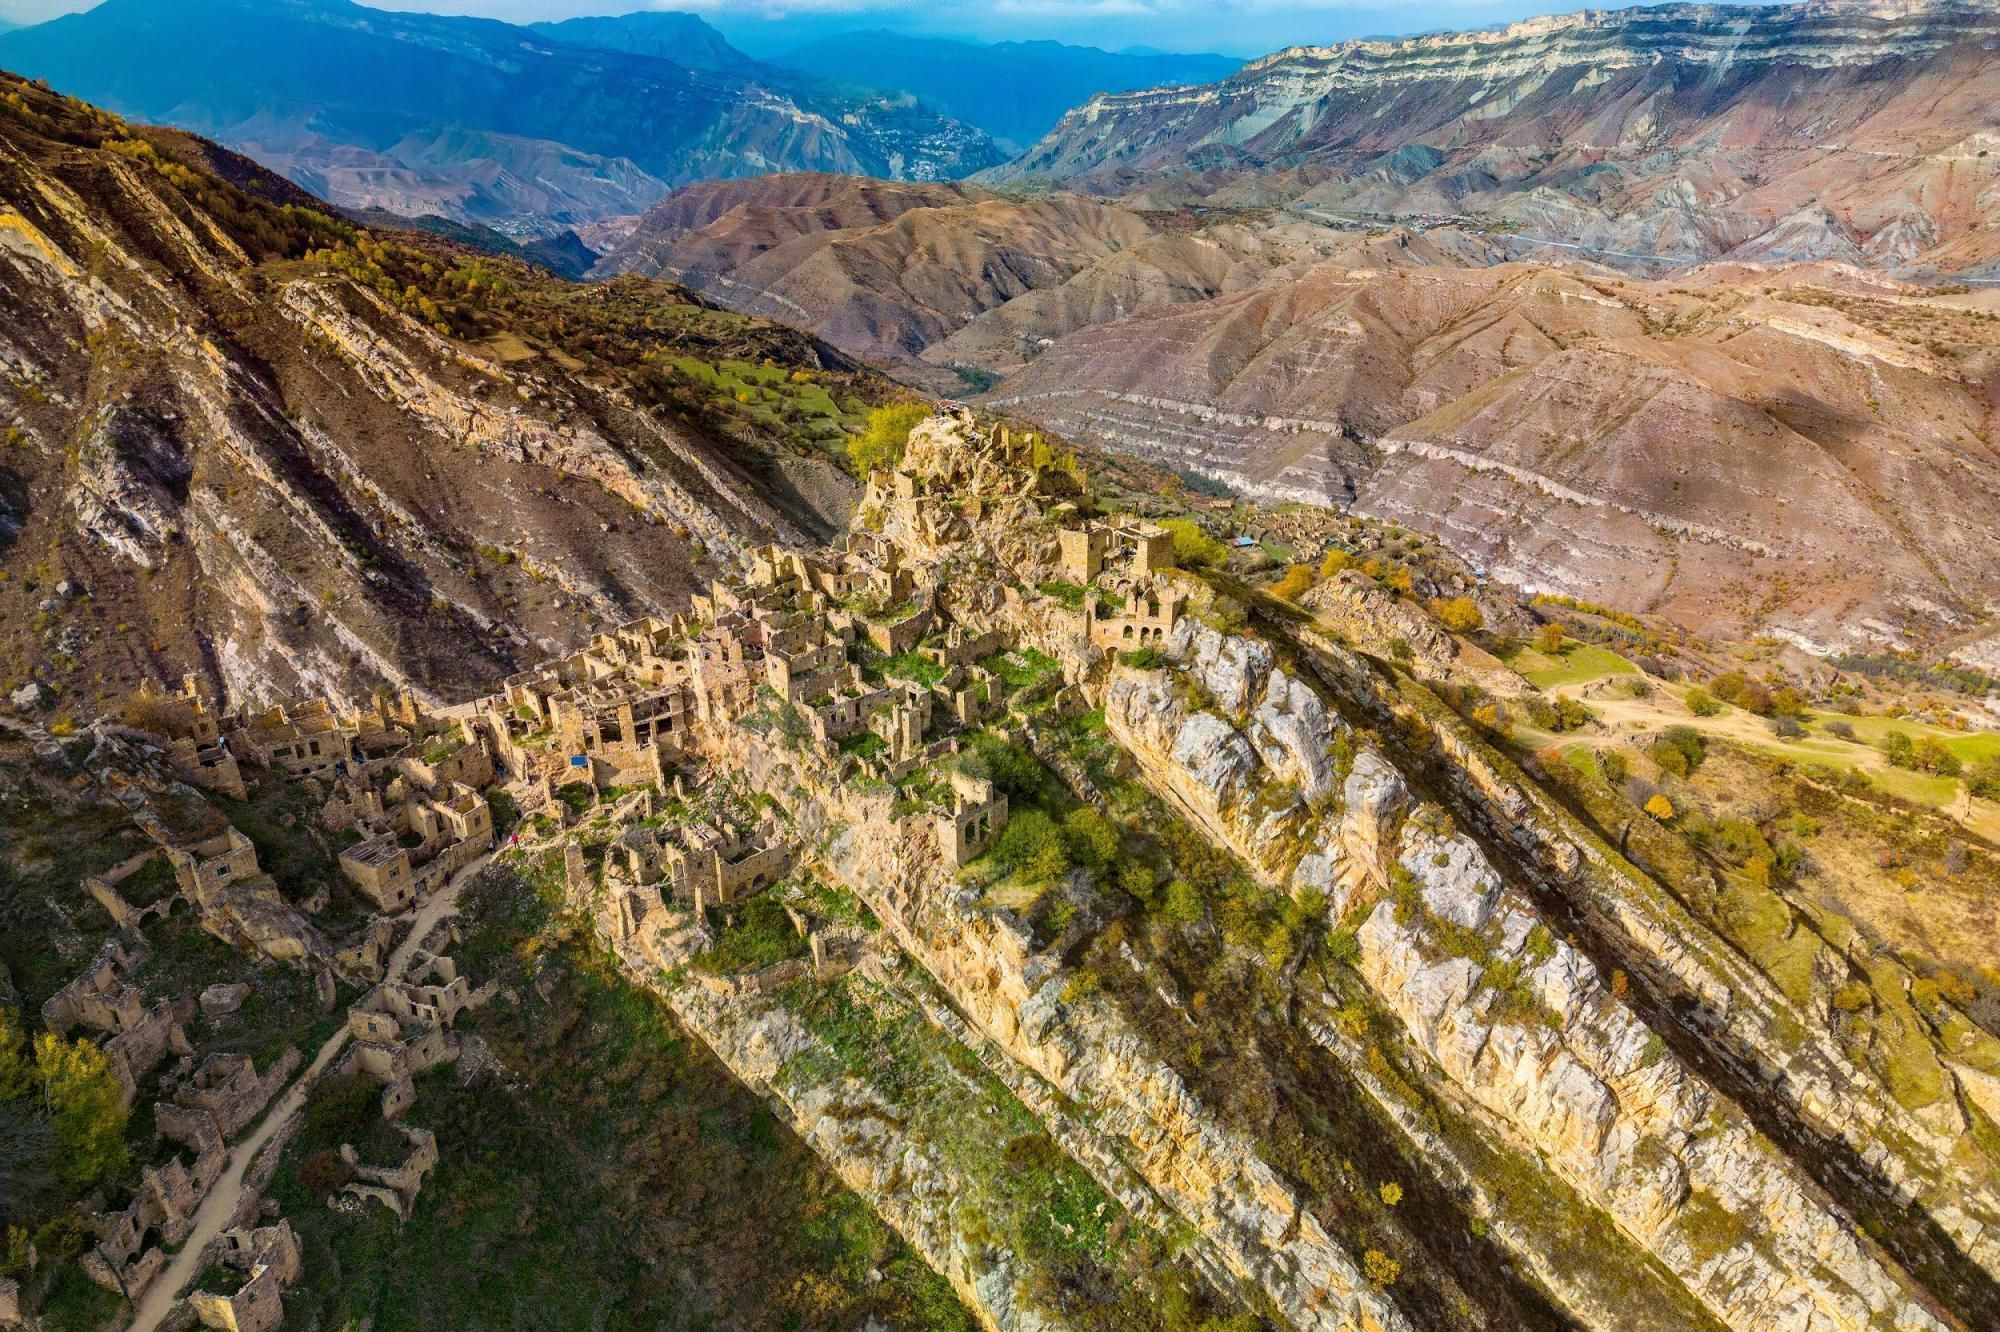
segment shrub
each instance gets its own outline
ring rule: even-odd
[[[1698,717],[1712,717],[1720,714],[1724,709],[1723,703],[1707,690],[1698,685],[1689,690],[1684,700],[1691,712]]]
[[[1796,739],[1805,735],[1805,728],[1795,716],[1786,714],[1777,714],[1772,717],[1769,724],[1773,733],[1781,739]]]
[[[2000,799],[2000,758],[1989,758],[1974,764],[1966,774],[1968,790],[1975,797],[1990,799]]]
[[[1095,808],[1082,806],[1067,814],[1063,821],[1063,836],[1071,858],[1096,874],[1101,873],[1117,859],[1120,849],[1120,835],[1116,826]]]
[[[1334,546],[1326,552],[1319,567],[1319,574],[1322,579],[1331,579],[1352,565],[1352,556],[1346,551]]]
[[[1543,623],[1537,628],[1535,636],[1535,645],[1538,650],[1547,655],[1555,655],[1561,653],[1566,640],[1562,626],[1552,621]]]
[[[1840,720],[1836,720],[1826,724],[1825,729],[1827,733],[1848,741],[1853,741],[1857,738],[1854,729],[1850,723]]]
[[[1645,812],[1656,819],[1662,821],[1672,820],[1676,812],[1671,800],[1664,794],[1656,793],[1649,798],[1644,807]]]
[[[1394,1284],[1400,1275],[1400,1262],[1377,1248],[1368,1248],[1364,1254],[1364,1271],[1370,1282],[1381,1289]]]
[[[1431,601],[1430,608],[1433,614],[1446,629],[1454,633],[1469,634],[1477,631],[1484,627],[1483,613],[1472,599],[1463,597]]]
[[[1596,755],[1600,771],[1607,782],[1614,786],[1622,784],[1628,776],[1628,762],[1623,751],[1614,749],[1598,750]]]
[[[1963,761],[1935,736],[1928,736],[1915,743],[1912,757],[1916,767],[1923,771],[1937,776],[1956,777],[1963,772]]]
[[[1186,880],[1176,879],[1168,885],[1160,901],[1158,912],[1160,920],[1170,924],[1189,924],[1200,919],[1203,914],[1203,905],[1199,894]]]
[[[1393,1182],[1383,1182],[1378,1187],[1378,1194],[1385,1205],[1393,1208],[1399,1204],[1403,1197],[1403,1190],[1400,1184]]]

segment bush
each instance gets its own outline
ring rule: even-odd
[[[1915,756],[1915,745],[1908,733],[1897,731],[1885,733],[1880,746],[1889,763],[1894,766],[1913,769],[1916,765]]]
[[[1851,724],[1841,720],[1836,720],[1826,724],[1825,728],[1826,732],[1837,737],[1851,742],[1856,740],[1856,734]]]
[[[1805,735],[1805,729],[1796,716],[1781,713],[1773,716],[1769,723],[1771,731],[1778,737],[1784,739],[1797,739]]]
[[[1352,556],[1346,551],[1334,546],[1326,551],[1319,568],[1319,576],[1323,579],[1331,579],[1352,565]]]
[[[1158,910],[1159,919],[1169,924],[1186,925],[1201,919],[1204,909],[1199,893],[1186,880],[1176,879],[1169,884],[1161,898]]]
[[[2000,758],[1989,758],[1974,764],[1966,775],[1969,793],[1975,797],[1989,799],[2000,799]]]
[[[1467,597],[1433,600],[1429,605],[1433,614],[1446,629],[1456,634],[1470,634],[1484,627],[1483,613],[1474,601]]]
[[[1647,814],[1662,822],[1670,820],[1675,816],[1675,808],[1667,795],[1656,793],[1645,802],[1644,810]]]
[[[1723,703],[1707,690],[1698,685],[1689,690],[1684,700],[1690,711],[1698,717],[1712,717],[1720,714],[1724,709]]]
[[[1628,776],[1628,762],[1623,751],[1612,749],[1598,750],[1596,755],[1600,771],[1607,782],[1614,786],[1622,784]]]
[[[1400,1262],[1379,1249],[1369,1247],[1364,1254],[1364,1271],[1370,1282],[1379,1288],[1385,1288],[1394,1284],[1400,1275]]]
[[[1554,622],[1545,622],[1536,629],[1535,644],[1537,650],[1547,655],[1555,655],[1562,652],[1566,639],[1562,626]]]
[[[1082,806],[1070,812],[1063,820],[1063,834],[1070,858],[1099,875],[1118,858],[1121,840],[1117,827],[1094,807]]]
[[[1927,736],[1915,744],[1913,755],[1915,766],[1924,772],[1939,776],[1956,777],[1963,772],[1963,761],[1935,736]]]

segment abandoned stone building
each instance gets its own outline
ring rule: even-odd
[[[79,1026],[104,1035],[100,1045],[122,1086],[127,1105],[136,1097],[140,1081],[168,1055],[193,1053],[182,1026],[184,1016],[168,998],[148,1005],[141,990],[127,979],[144,953],[115,939],[107,941],[90,965],[44,1003],[41,1014],[48,1029],[62,1035]]]
[[[989,848],[1005,828],[1008,817],[1008,799],[989,779],[974,777],[954,768],[949,773],[952,796],[951,806],[934,814],[934,827],[940,854],[954,867],[963,867]]]
[[[354,1042],[346,1064],[383,1084],[382,1113],[394,1120],[415,1098],[414,1078],[418,1073],[458,1058],[458,1040],[452,1028],[461,1014],[477,1002],[478,997],[448,955],[420,953],[408,980],[381,982],[348,1010],[348,1023]]]
[[[399,915],[493,846],[493,824],[490,804],[480,792],[455,782],[445,782],[430,792],[412,791],[401,781],[391,783],[374,818],[354,824],[367,834],[363,840],[342,850],[338,859],[342,871],[358,892],[381,912]]]
[[[1112,650],[1162,649],[1171,639],[1175,627],[1185,612],[1187,592],[1166,579],[1147,577],[1104,577],[1095,592],[1084,599],[1084,615],[1087,637],[1097,647]]]
[[[354,1145],[343,1143],[338,1153],[355,1178],[342,1186],[341,1195],[363,1202],[377,1202],[388,1208],[401,1221],[408,1221],[424,1180],[435,1168],[439,1158],[435,1135],[430,1130],[397,1121],[394,1125],[409,1145],[409,1151],[403,1161],[393,1165],[373,1165],[362,1161]]]
[[[202,1325],[226,1332],[269,1332],[283,1322],[282,1294],[298,1280],[302,1262],[301,1248],[288,1222],[281,1220],[271,1226],[223,1231],[208,1253],[212,1264],[246,1274],[244,1282],[231,1293],[194,1292],[188,1302]]]
[[[1174,567],[1175,560],[1172,535],[1165,528],[1143,521],[1108,522],[1099,520],[1059,532],[1061,577],[1076,584],[1089,585],[1109,570],[1134,578],[1144,578]]]
[[[626,875],[636,885],[648,888],[698,913],[710,905],[726,905],[780,880],[794,863],[795,851],[780,825],[769,813],[754,829],[740,829],[723,820],[693,822],[650,829],[642,825],[627,829],[616,846]]]

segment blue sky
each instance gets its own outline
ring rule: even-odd
[[[1352,37],[1474,27],[1586,6],[1561,0],[1422,0],[1398,5],[1375,0],[698,0],[447,0],[363,0],[379,7],[484,15],[519,22],[584,14],[620,13],[639,8],[682,9],[700,13],[751,54],[767,55],[832,31],[877,27],[982,40],[1045,38],[1116,49],[1139,45],[1168,50],[1215,51],[1248,57],[1298,43],[1326,43]],[[0,0],[0,17],[26,23],[90,5],[81,0]],[[1589,7],[1621,7],[1599,0]]]

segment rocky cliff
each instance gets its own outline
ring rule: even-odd
[[[1817,3],[1772,7],[1674,5],[1533,19],[1496,29],[1290,49],[1254,62],[1217,85],[1098,96],[1074,111],[1042,141],[991,180],[1057,179],[1115,195],[1180,177],[1186,192],[1212,203],[1285,200],[1300,210],[1363,218],[1423,214],[1503,228],[1516,255],[1569,246],[1616,265],[1681,264],[1716,258],[1812,259],[1985,271],[1996,251],[1975,199],[1991,192],[1995,15],[1980,5],[1944,0],[1920,4]]]
[[[1148,780],[1273,881],[1321,900],[1354,944],[1355,968],[1437,1072],[1481,1110],[1494,1131],[1518,1139],[1673,1272],[1728,1327],[1941,1327],[1948,1316],[1908,1271],[1856,1231],[1852,1218],[1745,1112],[1654,1033],[1538,903],[1445,808],[1419,794],[1375,745],[1340,739],[1347,725],[1264,644],[1184,623],[1170,670],[1120,672],[1110,683],[1105,712],[1113,730],[1138,756]],[[1991,1208],[1990,1184],[1960,1180],[1928,1192],[1932,1209]],[[1923,1159],[1939,1176],[1955,1176],[1950,1144],[1932,1140]],[[1849,1093],[1850,1104],[1872,1116],[1889,1099],[1879,1091]],[[1997,1256],[1978,1244],[1979,1225],[1961,1232],[1989,1273]],[[1792,1054],[1765,1032],[1773,1058]],[[1344,775],[1328,756],[1353,753]],[[1315,651],[1338,657],[1344,650],[1321,641]]]

